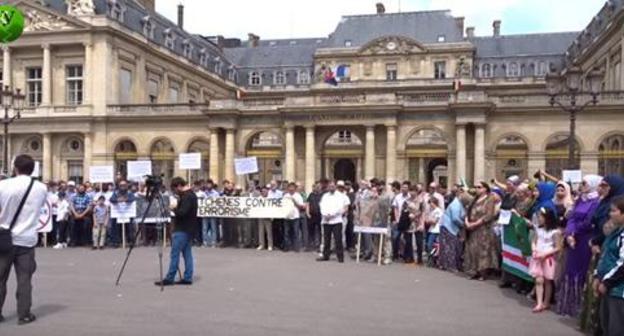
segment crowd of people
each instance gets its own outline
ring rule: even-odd
[[[579,319],[582,330],[607,335],[624,335],[624,208],[624,179],[619,176],[586,175],[580,183],[572,185],[540,171],[533,179],[522,180],[516,175],[504,181],[478,181],[473,187],[457,184],[448,190],[434,182],[427,186],[409,181],[388,183],[378,179],[358,182],[319,180],[308,195],[300,183],[273,181],[265,186],[254,185],[246,189],[224,180],[220,187],[212,180],[193,182],[192,189],[198,199],[225,196],[249,196],[279,199],[293,204],[285,219],[199,218],[192,237],[192,245],[207,247],[232,247],[318,253],[317,261],[328,261],[333,251],[339,262],[344,262],[346,255],[368,261],[381,260],[384,265],[400,262],[434,267],[451,272],[463,272],[472,280],[500,279],[500,287],[510,287],[536,301],[533,312],[538,313],[551,309],[559,314]],[[77,184],[70,182],[49,183],[49,202],[53,204],[54,228],[47,241],[58,249],[70,246],[90,246],[94,249],[119,246],[121,241],[120,227],[110,215],[109,204],[131,202],[145,197],[145,185],[119,180],[114,184]],[[135,233],[140,232],[138,244],[149,245],[157,244],[154,225],[131,223],[125,227],[127,243],[133,243]],[[360,249],[356,249],[357,240],[354,227],[388,228],[389,235],[362,233]],[[163,188],[163,193],[174,204],[176,196]]]

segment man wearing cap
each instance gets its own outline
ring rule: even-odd
[[[344,263],[344,251],[342,237],[344,222],[344,216],[348,210],[350,203],[349,198],[342,193],[336,190],[336,183],[330,182],[328,186],[328,192],[322,196],[320,204],[320,209],[322,217],[323,233],[323,249],[322,256],[316,261],[325,261],[329,260],[331,247],[331,238],[333,234],[335,245],[335,249],[339,263]],[[344,181],[342,184],[344,188]]]

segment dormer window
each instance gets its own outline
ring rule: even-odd
[[[347,47],[351,47],[352,45],[352,41],[350,40],[345,40],[344,42],[344,46]]]
[[[199,62],[201,66],[206,67],[208,59],[205,47],[199,50]]]
[[[283,85],[287,82],[286,81],[285,75],[283,71],[277,71],[275,74],[274,80],[274,84],[277,85]]]
[[[310,75],[309,71],[305,70],[301,70],[298,74],[298,84],[306,85],[310,83]]]
[[[260,86],[261,84],[261,77],[259,73],[260,72],[254,71],[250,73],[249,78],[249,85],[252,86]]]
[[[481,77],[486,78],[491,78],[492,76],[492,69],[490,64],[488,63],[486,63],[481,66]]]
[[[220,58],[221,57],[215,57],[214,62],[215,60],[215,64],[214,71],[215,73],[220,74],[222,73],[222,62]]]
[[[118,0],[109,0],[108,3],[109,12],[109,16],[114,20],[121,22],[124,22],[124,18],[126,9]]]
[[[183,49],[184,57],[189,58],[193,57],[192,56],[193,45],[189,42],[191,41],[187,39],[183,41]]]
[[[166,48],[173,50],[175,46],[175,37],[171,29],[172,28],[168,28],[163,31],[163,35],[165,39],[164,43]]]
[[[444,35],[438,35],[437,40],[438,43],[442,43],[446,41],[446,36]]]
[[[514,62],[513,62],[509,64],[507,74],[508,77],[519,77],[520,75],[520,71],[518,63]]]
[[[228,69],[228,78],[231,82],[232,81],[236,82],[236,69],[232,66],[231,65]]]
[[[151,17],[149,15],[144,17],[141,21],[142,21],[143,29],[143,34],[146,38],[153,39],[154,33],[154,24],[152,21]]]

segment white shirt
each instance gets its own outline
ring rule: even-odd
[[[321,215],[323,216],[322,220],[322,224],[343,224],[343,214],[345,213],[345,209],[350,205],[350,199],[344,194],[337,191],[333,193],[328,192],[323,195],[320,203],[320,207]]]
[[[280,199],[283,197],[283,193],[281,190],[277,189],[273,190],[269,190],[268,193],[268,197],[266,198],[273,199]]]
[[[33,247],[37,244],[38,238],[37,227],[39,223],[40,212],[47,199],[47,187],[41,182],[35,181],[31,190],[12,230],[13,244],[17,246],[28,247]],[[29,176],[21,175],[16,177],[0,181],[0,228],[9,229],[11,222],[31,180]]]
[[[287,200],[283,204],[291,209],[285,219],[296,219],[300,218],[300,211],[299,206],[303,205],[304,203],[303,199],[300,193],[296,192],[293,194],[287,193],[283,195],[283,200]],[[285,203],[287,202],[291,202],[291,204]]]
[[[69,203],[65,198],[57,203],[57,221],[64,221],[68,219],[68,217],[70,210],[70,205]]]
[[[439,234],[440,232],[441,221],[444,213],[442,209],[439,207],[432,210],[429,216],[430,221],[435,221],[435,224],[430,228],[429,232],[435,234]]]
[[[402,193],[398,193],[394,198],[393,202],[392,203],[392,207],[397,209],[401,210],[405,201],[409,199],[410,197],[409,193],[408,193],[404,195]]]
[[[48,192],[47,197],[48,202],[49,202],[52,207],[52,215],[58,215],[57,210],[58,202],[59,200],[57,192]]]

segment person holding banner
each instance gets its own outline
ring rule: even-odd
[[[342,237],[343,221],[343,217],[348,210],[350,203],[349,198],[343,193],[337,192],[336,185],[333,181],[328,184],[328,192],[323,195],[320,204],[320,208],[322,217],[323,233],[323,255],[316,260],[319,261],[328,261],[330,257],[331,243],[332,234],[335,242],[335,250],[339,263],[344,263],[344,250]]]
[[[192,237],[197,225],[197,214],[198,200],[196,195],[183,178],[179,177],[174,177],[171,183],[171,189],[180,197],[177,206],[173,209],[175,216],[174,225],[171,240],[170,266],[164,280],[155,282],[155,286],[169,286],[174,284],[174,279],[178,271],[178,266],[181,253],[184,258],[185,270],[183,279],[176,284],[185,285],[192,285],[194,269],[192,251]]]
[[[266,247],[268,251],[273,251],[273,243],[272,220],[268,218],[260,218],[258,223],[259,229],[258,234],[259,232],[259,243],[258,250],[262,250]],[[261,198],[268,198],[268,194],[269,188],[266,186],[261,188]],[[265,241],[268,241],[268,245],[265,244]],[[264,238],[266,233],[266,239]]]
[[[114,191],[110,199],[110,203],[113,205],[120,203],[131,203],[135,201],[135,197],[134,193],[130,192],[128,182],[122,179],[118,184],[117,190]],[[112,224],[111,242],[113,246],[118,247],[121,241],[120,232],[116,220],[114,220]],[[134,233],[131,223],[126,224],[126,231],[128,231],[127,239],[130,241],[133,241]]]
[[[296,183],[290,182],[287,187],[287,193],[283,195],[284,204],[291,205],[291,209],[285,219],[283,227],[284,243],[284,251],[287,252],[290,248],[296,252],[300,252],[301,244],[300,238],[301,234],[300,215],[301,210],[305,210],[305,204],[300,193],[298,193]]]

